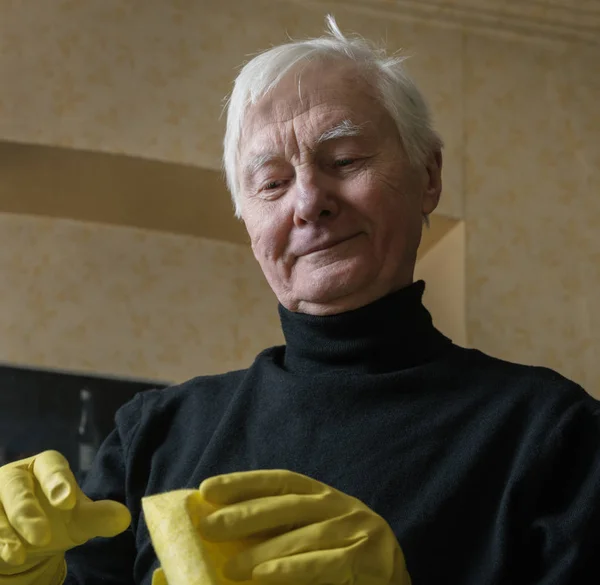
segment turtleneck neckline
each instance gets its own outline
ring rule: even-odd
[[[431,316],[422,302],[425,285],[424,281],[419,281],[355,310],[330,316],[317,316],[289,311],[280,304],[279,313],[286,344],[282,365],[288,371],[311,374],[341,371],[358,374],[392,372],[418,366],[432,360],[451,345],[450,341],[434,327]]]

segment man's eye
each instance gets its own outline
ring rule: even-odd
[[[344,167],[349,166],[355,162],[356,162],[356,159],[348,158],[341,158],[343,159],[338,159],[334,161],[334,166],[337,167]]]
[[[269,191],[270,190],[274,190],[282,186],[282,181],[277,181],[273,180],[275,181],[270,181],[266,183],[263,187],[263,190]]]

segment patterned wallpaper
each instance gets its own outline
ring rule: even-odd
[[[465,57],[465,131],[468,331],[470,343],[511,360],[548,365],[581,383],[590,392],[600,397],[600,109],[600,70],[597,65],[600,51],[572,48],[554,50],[523,44],[508,44],[484,38],[466,38]]]
[[[53,1],[32,10],[20,2],[4,1],[0,9],[0,84],[9,79],[10,92],[0,94],[0,136],[4,139],[123,153],[219,169],[224,122],[221,116],[224,96],[229,92],[238,67],[251,54],[292,37],[322,34],[325,13],[271,0],[151,0],[139,3],[126,0]],[[417,24],[385,23],[349,13],[338,17],[341,27],[359,31],[378,40],[387,39],[392,50],[406,47],[419,58],[416,73],[440,114],[440,127],[446,136],[460,136],[462,103],[449,88],[460,87],[461,61],[439,60],[439,55],[454,55],[460,52],[461,37],[449,31],[432,31]],[[445,212],[456,217],[462,212],[459,151],[455,140],[448,139]]]
[[[465,347],[470,347],[466,328],[465,265],[466,228],[462,220],[452,228],[423,255],[417,263],[415,271],[415,280],[425,280],[426,285],[423,302],[431,314],[434,322],[438,329],[458,345]]]
[[[600,76],[598,47],[500,38],[337,10],[339,25],[415,55],[408,65],[431,102],[447,146],[445,161],[445,190],[440,212],[467,220],[467,323],[469,344],[508,359],[552,366],[600,395],[600,208]],[[132,3],[125,0],[65,1],[41,4],[35,11],[16,1],[3,2],[0,23],[0,83],[10,80],[10,91],[0,95],[0,136],[7,139],[128,153],[214,168],[218,167],[223,123],[219,115],[237,66],[248,55],[286,38],[320,34],[328,2],[320,10],[274,0],[235,1],[169,0]]]
[[[181,381],[196,375],[228,371],[249,365],[257,353],[267,346],[282,342],[275,298],[263,278],[250,251],[242,246],[190,237],[64,220],[5,214],[0,216],[0,362],[168,381]]]

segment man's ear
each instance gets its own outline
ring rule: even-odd
[[[443,160],[441,150],[435,150],[428,158],[425,164],[426,177],[425,178],[426,182],[422,200],[422,213],[428,216],[437,208],[441,194],[442,188],[442,170]]]

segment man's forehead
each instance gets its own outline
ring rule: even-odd
[[[367,115],[379,101],[372,88],[357,82],[353,85],[313,86],[295,90],[291,88],[286,91],[276,87],[269,95],[265,96],[249,107],[245,115],[244,125],[255,125],[269,123],[285,123],[297,118],[313,119],[317,120],[338,113],[344,117],[362,117]]]
[[[258,132],[270,133],[281,132],[292,129],[296,131],[323,131],[345,119],[356,121],[367,114],[369,107],[358,107],[347,100],[344,95],[333,93],[327,94],[314,92],[307,99],[277,98],[262,101],[248,108],[245,114],[242,125],[242,134],[253,136]]]
[[[316,105],[296,115],[289,111],[287,116],[282,112],[267,111],[264,116],[250,111],[242,127],[239,145],[240,155],[257,155],[268,149],[284,149],[290,146],[313,149],[325,142],[332,139],[355,136],[366,136],[372,133],[379,121],[376,109],[367,107],[359,109],[349,107],[343,103],[328,102]]]
[[[247,150],[253,150],[267,143],[280,143],[290,139],[305,141],[315,146],[330,139],[347,136],[358,136],[366,133],[367,129],[373,125],[369,117],[352,115],[349,111],[340,110],[335,112],[327,112],[327,115],[320,116],[298,117],[283,121],[266,121],[262,124],[254,124],[246,126],[243,131],[241,144]]]

